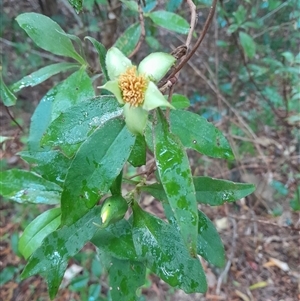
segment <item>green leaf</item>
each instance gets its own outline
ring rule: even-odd
[[[107,70],[105,60],[107,51],[103,44],[102,44],[92,37],[87,36],[85,39],[89,40],[93,45],[96,49],[98,53],[99,59],[100,64],[102,72],[103,72],[104,80],[103,84],[108,81],[109,81],[108,71]]]
[[[111,257],[108,278],[109,276],[110,294],[113,301],[131,301],[136,300],[137,295],[136,294],[137,289],[142,286],[145,282],[146,273],[146,269],[143,263],[125,260],[121,260],[113,257]]]
[[[61,33],[65,34],[64,30],[55,22],[48,17],[40,14],[31,12],[32,13],[24,13],[18,16],[16,19],[20,27],[24,29],[31,39],[41,48],[54,54],[59,55],[70,57],[76,60],[80,63],[84,65],[86,64],[85,60],[76,52],[72,43],[70,39]]]
[[[33,253],[28,262],[21,275],[22,279],[27,278],[36,274],[40,274],[45,277],[48,285],[50,298],[53,299],[57,293],[60,284],[67,266],[69,258],[77,254],[81,249],[94,235],[98,228],[92,223],[100,221],[99,220],[100,207],[98,206],[92,209],[85,215],[80,218],[77,222],[70,226],[65,226],[62,228],[49,234],[43,241],[41,246]]]
[[[61,212],[60,208],[54,208],[44,212],[32,221],[25,229],[23,233],[20,238],[18,248],[22,255],[27,259],[41,244],[44,238],[57,229],[60,224],[60,216]]]
[[[122,4],[123,2],[127,8],[133,11],[138,12],[138,5],[136,1],[131,1],[121,0]]]
[[[116,258],[126,260],[140,261],[141,260],[136,253],[135,248],[133,243],[132,232],[132,228],[128,221],[124,219],[104,229],[99,229],[91,241],[99,250],[111,255]]]
[[[256,52],[256,46],[255,42],[251,36],[244,32],[240,31],[239,34],[240,42],[242,46],[245,53],[250,59],[254,57]]]
[[[117,117],[121,115],[122,111],[114,96],[99,96],[94,98],[85,100],[69,108],[56,119],[51,124],[48,128],[47,131],[41,141],[41,144],[45,146],[59,146],[68,156],[73,155],[73,152],[68,150],[70,145],[78,144],[84,141],[100,126],[109,120]]]
[[[182,2],[182,0],[171,0],[167,2],[166,6],[166,10],[169,11],[173,12],[177,10],[181,6]]]
[[[182,34],[188,34],[190,28],[188,23],[185,19],[178,15],[174,13],[161,10],[162,11],[158,11],[152,12],[146,15],[147,16],[156,24],[171,31],[173,31]]]
[[[59,203],[60,199],[61,188],[57,185],[48,181],[33,173],[23,170],[11,169],[0,173],[0,194],[4,197],[8,198],[16,202],[22,203],[26,202],[38,204],[46,204],[50,205]]]
[[[236,11],[231,14],[233,15],[235,19],[237,24],[240,25],[244,22],[246,21],[247,15],[247,11],[243,5],[239,5]]]
[[[173,94],[172,97],[172,105],[177,109],[184,109],[189,107],[190,106],[190,102],[188,98],[186,96],[178,94]]]
[[[223,267],[225,263],[225,253],[223,244],[217,231],[215,227],[209,218],[202,212],[198,211],[199,222],[198,225],[197,251],[197,253],[203,257],[207,261],[211,264],[219,267]]]
[[[216,158],[230,159],[234,158],[231,148],[228,142],[220,130],[216,128],[213,124],[209,123],[206,119],[194,113],[186,111],[180,110],[172,110],[170,113],[170,119],[171,131],[179,137],[182,143],[186,148],[190,148],[195,150],[205,155]]]
[[[80,147],[68,171],[62,195],[62,224],[70,225],[77,220],[91,208],[92,208],[103,195],[108,192],[114,180],[119,174],[128,158],[135,141],[135,137],[128,131],[123,120],[115,119],[108,121],[101,127],[94,132]]]
[[[151,36],[146,36],[145,40],[146,42],[152,49],[157,51],[158,50],[162,49],[162,47],[159,41],[155,37]]]
[[[143,7],[143,12],[147,13],[148,12],[152,11],[157,6],[158,2],[157,0],[147,0],[146,2],[146,6]]]
[[[39,151],[46,151],[40,148],[40,142],[43,135],[50,123],[59,116],[59,115],[78,103],[94,96],[94,92],[91,80],[83,69],[80,69],[65,80],[50,90],[43,98],[40,102],[33,115],[31,120],[30,131],[28,142],[29,150],[30,152]]]
[[[17,97],[16,99],[16,97],[12,92],[6,85],[3,80],[2,75],[1,73],[0,76],[0,97],[3,102],[4,105],[7,106],[12,106],[16,104]]]
[[[133,148],[129,157],[128,162],[135,167],[138,167],[146,164],[146,144],[144,136],[139,135],[138,134]]]
[[[217,231],[214,225],[206,215],[200,211],[198,211],[198,226],[197,249],[197,254],[201,255],[205,260],[214,265],[218,267],[222,267],[225,262],[225,254],[224,247]],[[172,210],[169,204],[165,201],[163,201],[163,205],[166,216],[171,224],[178,230],[178,225],[175,218]]]
[[[99,297],[101,293],[101,285],[99,284],[90,284],[88,287],[89,290],[88,295],[88,301],[101,300],[97,297]]]
[[[70,159],[63,155],[60,151],[56,150],[49,150],[51,151],[38,152],[31,154],[30,152],[26,151],[19,153],[21,155],[22,159],[32,165],[31,170],[39,174],[44,178],[49,181],[57,184],[62,186],[68,169],[71,163],[71,159]]]
[[[75,10],[77,14],[81,12],[80,11],[82,10],[82,2],[84,1],[80,0],[68,0],[68,1]]]
[[[144,134],[145,138],[146,144],[149,150],[153,153],[154,153],[153,135],[152,132],[152,122],[148,121],[146,126]]]
[[[122,195],[122,188],[123,172],[123,168],[120,173],[116,178],[112,184],[110,188],[110,191],[113,196],[116,195]]]
[[[242,198],[250,194],[255,190],[255,186],[252,184],[240,183],[236,183],[229,181],[225,180],[221,180],[208,177],[195,177],[194,182],[196,193],[196,197],[199,203],[207,204],[213,206],[218,206],[223,204],[226,202],[233,202]]]
[[[71,70],[77,68],[78,70],[79,66],[80,65],[73,63],[61,62],[63,63],[58,63],[50,65],[49,65],[38,70],[26,76],[19,81],[10,86],[13,92],[17,92],[21,90],[22,88],[30,86],[35,86],[41,83],[49,78],[54,75],[64,71]]]
[[[188,157],[178,138],[168,131],[168,124],[160,109],[158,110],[157,119],[158,123],[154,126],[153,131],[155,155],[156,163],[161,182],[167,195],[168,201],[174,213],[183,238],[192,256],[196,256],[196,249],[197,229],[198,221],[197,206],[194,187]]]
[[[141,28],[139,23],[134,23],[136,24],[133,24],[128,28],[126,30],[117,40],[114,45],[114,47],[116,47],[120,50],[127,56],[132,53],[132,52],[135,48],[140,38],[141,32]]]
[[[145,259],[147,267],[156,274],[163,280],[173,287],[177,287],[184,290],[186,293],[199,292],[205,292],[207,288],[206,279],[201,265],[198,258],[192,258],[189,253],[178,231],[171,225],[164,222],[158,218],[144,211],[134,202],[133,209],[133,239],[137,254]]]
[[[6,283],[14,279],[15,274],[19,271],[18,270],[16,267],[12,266],[6,266],[0,273],[0,285],[2,286]]]
[[[239,183],[235,183],[230,181],[211,178],[209,177],[193,177],[194,184],[196,193],[196,198],[198,202],[203,204],[207,204],[211,206],[217,206],[222,205],[226,202],[233,202],[247,196],[248,195],[255,191],[255,187],[253,184]],[[159,200],[166,200],[167,202],[167,197],[161,184],[151,184],[153,185],[142,186],[138,188],[141,190],[149,193]]]

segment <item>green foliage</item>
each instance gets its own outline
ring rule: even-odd
[[[145,284],[146,267],[173,287],[182,289],[187,293],[207,291],[207,285],[204,272],[198,254],[211,264],[221,267],[225,261],[224,249],[220,238],[213,224],[204,213],[198,210],[197,202],[217,206],[246,196],[254,191],[254,186],[206,177],[193,177],[186,149],[191,149],[213,158],[233,159],[233,153],[227,140],[221,131],[198,114],[183,110],[189,106],[190,100],[183,95],[173,95],[175,110],[167,111],[157,108],[152,115],[139,106],[131,109],[141,110],[147,120],[147,129],[141,134],[133,135],[127,127],[128,120],[123,115],[123,107],[118,104],[116,97],[104,91],[96,97],[93,85],[95,79],[102,74],[104,83],[113,79],[108,76],[111,67],[106,59],[106,48],[93,37],[86,37],[92,44],[98,54],[101,70],[94,76],[81,48],[81,41],[74,35],[66,34],[58,24],[47,17],[34,13],[26,13],[17,17],[17,22],[38,46],[56,55],[74,59],[76,63],[63,62],[49,65],[30,74],[11,86],[11,91],[3,84],[5,105],[12,105],[16,102],[12,92],[17,92],[26,86],[34,86],[54,75],[67,70],[74,72],[47,92],[40,102],[32,116],[28,141],[28,150],[21,152],[22,158],[29,163],[31,171],[19,170],[4,171],[1,176],[0,194],[14,202],[56,205],[40,215],[27,226],[19,242],[20,253],[29,260],[22,274],[23,279],[39,273],[47,280],[50,297],[55,298],[70,258],[74,258],[87,242],[91,242],[96,246],[101,263],[99,268],[94,260],[93,277],[100,278],[102,266],[108,271],[110,290],[108,297],[112,300],[137,300],[137,289]],[[146,22],[186,35],[190,27],[186,20],[173,12],[161,11],[152,11],[156,3],[150,1],[143,9]],[[128,161],[134,167],[146,165],[146,151],[152,151],[157,168],[156,182],[149,185],[145,176],[139,181],[128,180],[122,172]],[[129,55],[135,48],[141,36],[141,27],[138,22],[127,28],[115,43],[125,55]],[[148,192],[162,202],[168,222],[144,211],[139,203],[140,192]],[[98,285],[92,285],[86,290],[90,275],[87,271],[73,280],[70,286],[72,290],[82,292],[82,296],[97,296],[102,288]],[[157,69],[165,69],[166,63],[155,56],[156,66],[151,66],[154,78],[159,79]],[[240,42],[249,58],[254,56],[255,51],[249,49],[249,39],[243,37]],[[130,1],[123,1],[124,5],[136,13],[136,4]],[[167,7],[174,12],[180,5],[181,1],[174,1]],[[241,10],[236,16],[239,26],[243,22],[245,15]],[[71,1],[78,12],[82,9],[82,1]],[[294,62],[295,58],[287,54],[283,55],[288,62]],[[123,195],[122,188],[125,182],[129,192]],[[73,40],[79,45],[80,54],[74,49]],[[101,206],[96,205],[102,197],[107,199]],[[164,55],[164,60],[171,57],[171,66],[175,59],[169,55]],[[162,96],[162,102],[154,107],[164,106],[166,102]],[[147,83],[155,84],[149,76]],[[129,205],[131,209],[125,217]]]
[[[163,11],[154,11],[145,16],[147,16],[156,24],[171,31],[173,31],[182,34],[187,34],[189,30],[189,25],[187,21],[185,19],[178,15],[171,12]]]
[[[28,225],[20,238],[19,243],[19,250],[21,250],[23,255],[25,259],[28,259],[31,254],[40,246],[43,239],[58,228],[60,224],[60,216],[61,212],[60,208],[54,208],[44,212],[40,215]]]
[[[16,104],[16,103],[17,98],[16,97],[13,93],[6,85],[3,80],[2,76],[2,72],[0,75],[0,96],[3,101],[4,105],[8,107],[8,106],[12,106]]]
[[[120,49],[122,49],[122,51],[125,55],[129,55],[136,46],[140,38],[141,32],[141,28],[139,23],[134,23],[136,24],[133,24],[119,37],[114,46]]]
[[[25,13],[18,16],[16,19],[18,23],[26,32],[33,41],[40,47],[45,50],[57,55],[60,55],[72,58],[76,60],[81,64],[85,64],[84,60],[75,50],[70,39],[63,30],[58,24],[47,17],[36,13]]]

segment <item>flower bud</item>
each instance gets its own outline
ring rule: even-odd
[[[107,198],[104,202],[101,209],[100,215],[102,222],[102,227],[104,228],[111,224],[115,223],[123,218],[128,209],[128,205],[126,200],[121,196],[112,196],[108,198]]]

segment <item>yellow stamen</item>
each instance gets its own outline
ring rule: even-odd
[[[143,104],[145,95],[145,91],[147,87],[148,81],[143,75],[137,75],[136,67],[132,66],[127,69],[124,73],[119,76],[119,87],[122,92],[122,96],[125,103],[129,103],[132,106],[137,107]]]

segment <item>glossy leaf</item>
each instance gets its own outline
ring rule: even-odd
[[[61,212],[60,208],[54,208],[44,212],[32,221],[25,229],[19,240],[18,248],[22,255],[27,259],[41,244],[44,238],[57,229],[60,224],[60,216]]]
[[[157,167],[162,185],[163,185],[169,203],[174,213],[183,238],[192,256],[196,256],[196,245],[198,218],[197,206],[194,187],[188,157],[178,138],[168,131],[168,124],[162,112],[159,109],[157,116],[157,123],[153,129],[155,156]]]
[[[166,11],[157,11],[147,14],[148,18],[149,16],[153,22],[158,25],[171,31],[176,32],[182,34],[188,34],[189,30],[189,25],[187,21],[182,17],[174,13]]]
[[[67,109],[80,102],[90,98],[95,95],[92,83],[92,80],[83,69],[82,69],[72,74],[69,78],[65,80],[59,88],[58,92],[55,96],[55,98],[52,103],[52,115],[51,113],[52,120],[56,119],[59,115],[67,110]]]
[[[240,42],[243,48],[245,53],[250,59],[254,57],[256,52],[256,46],[255,42],[251,36],[244,32],[240,31],[239,34]]]
[[[122,188],[123,172],[123,168],[120,173],[113,182],[110,188],[110,191],[112,195],[122,195]]]
[[[42,151],[31,154],[30,152],[26,151],[19,153],[21,155],[22,159],[32,165],[31,170],[39,174],[44,178],[61,186],[63,185],[66,176],[67,170],[71,163],[71,159],[70,159],[63,155],[60,151],[56,150],[46,151],[42,152]]]
[[[194,182],[196,193],[196,197],[198,201],[203,204],[207,204],[212,206],[216,206],[224,204],[226,202],[233,202],[242,198],[250,194],[255,191],[255,186],[252,184],[240,183],[236,183],[229,181],[225,180],[221,180],[208,177],[194,177]]]
[[[79,64],[63,62],[62,63],[58,63],[46,66],[26,76],[17,82],[12,85],[11,86],[12,91],[17,92],[23,88],[26,87],[30,86],[32,87],[38,85],[52,76],[61,72],[74,69],[79,68]]]
[[[198,225],[197,251],[197,253],[203,257],[207,261],[211,264],[218,267],[223,267],[225,263],[225,252],[223,244],[217,231],[215,227],[209,218],[202,212],[198,211],[199,222]]]
[[[59,33],[65,33],[63,29],[55,22],[48,17],[44,15],[36,13],[30,12],[32,13],[24,13],[18,16],[16,19],[21,28],[23,28],[32,40],[41,48],[54,54],[59,55],[70,57],[76,60],[81,64],[85,64],[84,59],[76,52],[72,43],[70,39],[64,35]]]
[[[145,265],[143,263],[125,260],[121,260],[113,257],[111,257],[111,262],[110,264],[108,278],[109,276],[110,294],[113,301],[131,301],[136,300],[137,295],[136,294],[137,289],[145,283],[146,271]]]
[[[2,75],[1,73],[0,75],[0,98],[3,102],[4,105],[8,107],[8,106],[12,106],[16,104],[17,97],[16,99],[16,97],[13,93],[6,85],[3,80]]]
[[[193,180],[195,188],[196,194],[196,198],[198,202],[203,204],[207,204],[211,206],[218,206],[223,204],[226,202],[233,202],[247,196],[248,195],[255,191],[255,187],[253,184],[239,183],[235,183],[230,181],[211,178],[209,177],[194,177]],[[161,184],[155,184],[142,186],[138,189],[149,193],[159,200],[167,200],[167,197]]]
[[[190,148],[195,150],[205,155],[216,158],[230,159],[234,158],[231,148],[228,142],[220,130],[216,128],[213,124],[209,123],[206,119],[194,113],[186,111],[180,110],[174,110],[170,112],[170,119],[171,131],[180,138],[181,142],[186,148]]]
[[[75,223],[70,226],[65,226],[62,228],[49,234],[43,241],[41,246],[33,253],[21,275],[22,279],[27,278],[36,274],[39,274],[45,277],[47,282],[50,296],[52,300],[57,293],[60,284],[67,266],[69,258],[77,254],[81,249],[94,235],[98,228],[92,223],[99,222],[99,217],[100,207],[95,207],[83,216]]]
[[[119,259],[136,261],[140,259],[136,253],[132,237],[132,228],[128,221],[124,219],[104,229],[99,229],[91,241],[94,245],[102,251],[107,253]]]
[[[149,150],[153,153],[154,153],[153,137],[152,130],[152,123],[148,122],[146,126],[144,134],[145,138],[146,144]]]
[[[103,84],[109,80],[108,74],[105,61],[107,51],[106,50],[103,44],[102,44],[92,37],[87,36],[85,39],[89,40],[93,45],[96,49],[98,53],[99,60],[102,72],[103,72],[104,80]]]
[[[184,109],[189,107],[190,106],[190,102],[188,98],[186,96],[178,94],[173,94],[172,97],[172,105],[177,109]]]
[[[136,24],[132,24],[128,29],[127,27],[126,31],[119,37],[114,45],[114,47],[116,47],[120,50],[127,56],[134,50],[140,38],[141,32],[141,28],[139,23],[134,23]]]
[[[196,292],[205,292],[207,288],[206,279],[201,265],[198,258],[192,258],[189,253],[177,229],[171,225],[166,223],[160,219],[144,211],[135,203],[133,206],[133,239],[137,254],[145,259],[148,268],[166,282],[172,286],[182,289],[187,293]]]
[[[99,96],[94,98],[85,100],[69,108],[56,119],[52,122],[47,131],[42,139],[41,144],[51,146],[59,146],[66,154],[71,155],[73,154],[68,150],[70,145],[78,144],[85,140],[100,126],[109,120],[121,116],[122,110],[113,96]]]
[[[24,170],[12,169],[0,173],[0,195],[7,198],[19,203],[30,202],[28,203],[45,204],[59,204],[60,198],[61,188],[57,185],[42,178],[36,174]]]
[[[65,80],[50,90],[43,98],[40,102],[33,115],[31,120],[30,131],[28,142],[29,150],[30,152],[39,151],[46,151],[40,148],[40,142],[43,135],[50,123],[59,116],[59,115],[78,103],[94,96],[94,92],[91,79],[88,76],[85,71],[81,69],[70,76]]]
[[[129,158],[128,161],[129,163],[135,167],[138,167],[146,164],[146,144],[144,136],[139,135],[138,134],[133,148]]]
[[[80,147],[68,171],[62,195],[62,223],[70,225],[77,220],[91,208],[92,208],[103,195],[108,192],[114,180],[119,174],[128,158],[135,141],[135,137],[128,131],[123,120],[115,119],[108,121],[101,127],[94,132]]]
[[[220,267],[224,266],[225,260],[225,254],[224,247],[221,240],[219,235],[215,227],[208,217],[202,212],[198,210],[198,226],[197,249],[197,254],[201,255],[204,259],[213,265]],[[172,210],[169,204],[165,201],[162,201],[163,205],[166,216],[171,224],[178,230],[178,225],[175,218]]]

